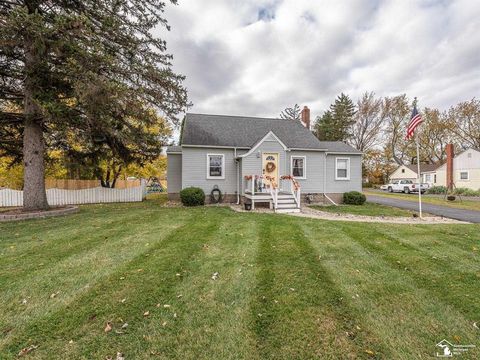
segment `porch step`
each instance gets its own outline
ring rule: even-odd
[[[290,194],[278,194],[278,198],[279,200],[282,199],[294,199],[294,197]]]
[[[297,206],[295,199],[291,194],[279,194],[278,196],[277,203],[277,207],[275,211],[278,213],[296,213],[300,212],[300,210]]]
[[[279,203],[277,204],[277,208],[297,208],[297,206],[295,202],[290,202],[292,203]]]
[[[278,204],[285,203],[296,203],[294,198],[279,198],[277,201]]]

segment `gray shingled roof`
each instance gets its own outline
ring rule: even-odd
[[[422,173],[425,172],[430,172],[434,171],[438,168],[444,163],[440,162],[439,163],[433,164],[420,164],[420,170]],[[416,173],[417,173],[418,168],[417,164],[412,164],[410,165],[406,165],[409,169]]]
[[[288,148],[309,149],[321,149],[333,152],[342,152],[361,153],[352,147],[342,142],[326,142],[320,141],[308,130],[299,122],[290,120],[278,119],[235,116],[196,114],[188,113],[186,117],[183,130],[182,145],[223,146],[246,148],[251,148],[271,130]]]
[[[182,150],[181,146],[168,146],[167,149],[167,154],[170,153],[182,152]]]

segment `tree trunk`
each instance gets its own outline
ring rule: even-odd
[[[36,84],[34,72],[38,71],[37,67],[41,60],[40,55],[35,48],[34,40],[26,41],[25,48],[25,68],[24,109],[25,123],[23,139],[24,184],[24,191],[23,193],[25,210],[47,210],[49,206],[47,201],[45,185],[45,177],[44,160],[45,146],[42,125],[42,113],[34,98]]]
[[[35,121],[27,120],[25,124],[24,135],[24,144],[23,148],[24,158],[24,210],[44,210],[48,209],[48,205],[45,188],[44,159],[44,154],[45,148],[44,144],[43,131],[40,124]]]

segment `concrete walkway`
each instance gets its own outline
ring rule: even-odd
[[[480,211],[461,209],[444,206],[425,203],[422,203],[422,210],[427,213],[439,216],[441,216],[457,220],[474,223],[480,223]],[[389,206],[418,211],[418,201],[413,200],[403,200],[381,196],[367,195],[367,201],[370,202]]]
[[[434,216],[423,217],[423,219],[411,217],[394,217],[372,216],[367,216],[348,214],[340,214],[323,211],[303,206],[300,213],[286,213],[285,215],[300,217],[334,221],[346,221],[350,222],[373,223],[409,224],[467,224],[466,222]],[[254,210],[248,211],[244,210],[242,206],[238,205],[230,205],[231,209],[237,212],[266,213],[274,214],[273,210],[266,208],[257,208]]]

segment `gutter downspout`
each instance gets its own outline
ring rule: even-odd
[[[240,197],[239,190],[240,192],[239,185],[239,161],[237,158],[237,149],[235,146],[234,151],[234,156],[236,164],[236,180],[237,196],[237,200],[236,204],[239,205],[240,203]]]

